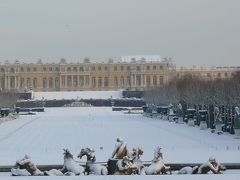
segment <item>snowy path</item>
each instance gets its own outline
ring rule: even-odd
[[[24,156],[26,153],[31,155],[34,161],[38,164],[63,164],[62,148],[68,148],[76,157],[82,147],[90,147],[96,150],[97,161],[107,161],[112,152],[116,138],[120,136],[126,140],[130,149],[137,146],[141,146],[144,151],[143,160],[151,160],[153,156],[153,151],[156,146],[160,145],[163,149],[165,162],[171,163],[188,162],[202,163],[207,160],[210,156],[214,156],[221,162],[240,162],[240,140],[229,134],[217,135],[212,133],[208,130],[199,130],[199,127],[189,127],[184,124],[177,124],[164,121],[157,119],[148,118],[138,114],[124,114],[121,112],[112,112],[110,107],[78,107],[74,108],[47,108],[45,113],[40,113],[35,116],[20,116],[20,118],[0,125],[0,165],[13,165],[16,160]]]
[[[8,133],[4,136],[1,138],[0,139],[0,144],[3,140],[4,141],[9,138],[9,137],[13,135],[18,131],[25,127],[27,125],[38,119],[40,117],[36,117],[34,118],[29,121],[28,121],[19,127],[18,127],[12,131]]]

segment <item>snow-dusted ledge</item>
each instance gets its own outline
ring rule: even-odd
[[[122,91],[63,91],[59,92],[34,92],[33,95],[33,99],[38,100],[46,99],[48,100],[52,100],[57,99],[55,100],[68,99],[91,99],[89,98],[96,99],[101,99],[118,98],[122,98]]]

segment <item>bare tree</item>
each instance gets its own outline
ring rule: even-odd
[[[224,105],[229,107],[236,106],[240,104],[240,72],[235,72],[232,78],[226,79],[208,80],[204,80],[190,74],[187,75],[180,79],[174,79],[168,84],[163,87],[158,87],[151,89],[147,90],[144,97],[146,101],[151,103],[158,104],[164,104],[166,105],[170,103],[176,105],[180,102],[185,102],[188,106],[199,105],[203,106],[212,104],[217,106]]]

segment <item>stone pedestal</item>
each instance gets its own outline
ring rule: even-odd
[[[216,132],[222,132],[222,124],[216,124],[215,126]]]
[[[201,121],[200,124],[200,130],[204,130],[207,129],[207,123],[205,121]]]
[[[189,119],[187,124],[190,126],[195,126],[195,122],[194,119]]]
[[[184,122],[182,117],[178,117],[176,120],[176,123],[183,124]]]
[[[240,129],[234,129],[235,135],[240,137]]]

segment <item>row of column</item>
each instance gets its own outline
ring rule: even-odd
[[[77,75],[62,75],[58,77],[52,78],[54,77],[32,78],[24,78],[24,85],[29,88],[28,86],[33,86],[33,80],[34,82],[34,89],[36,90],[40,89],[53,88],[60,88],[58,89],[65,88],[105,88],[110,87],[108,88],[129,87],[133,87],[137,88],[153,86],[160,85],[164,85],[164,76],[154,75],[134,74],[129,76],[113,76],[109,77],[103,76]],[[3,78],[1,79],[0,88],[9,90],[12,89],[24,88],[23,85],[22,79],[17,76],[6,76],[3,82]],[[30,79],[30,82],[27,83],[27,79]]]
[[[11,89],[17,89],[18,87],[18,77],[16,76],[6,76],[1,78],[0,87],[2,89],[10,90]]]
[[[141,87],[156,86],[158,85],[162,86],[164,83],[164,76],[162,75],[158,76],[160,75],[149,75],[139,74],[135,74],[137,75],[132,75],[132,86],[136,87],[140,86]]]
[[[61,75],[60,78],[60,88],[68,88],[81,87],[85,88],[83,87],[90,87],[91,82],[90,81],[90,76],[88,75]]]

